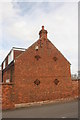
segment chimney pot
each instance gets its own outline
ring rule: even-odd
[[[44,26],[42,26],[42,30],[44,30]]]

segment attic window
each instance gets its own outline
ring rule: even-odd
[[[35,56],[36,60],[40,60],[38,59],[42,58],[38,55]]]
[[[56,61],[57,61],[57,57],[53,57],[53,60]]]
[[[56,79],[54,81],[55,85],[58,85],[59,81],[60,80]]]
[[[37,78],[34,82],[35,85],[36,83],[37,87],[40,83],[40,82]]]

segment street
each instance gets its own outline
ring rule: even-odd
[[[53,103],[44,105],[34,106],[24,108],[20,108],[13,110],[7,110],[2,112],[3,119],[4,118],[78,118],[78,102],[76,101],[70,101],[72,102],[62,103]]]

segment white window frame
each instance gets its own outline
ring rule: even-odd
[[[6,65],[6,61],[4,61],[3,64],[3,69],[5,69]]]
[[[8,64],[10,64],[14,59],[14,54],[13,49],[8,56]]]
[[[35,50],[38,50],[40,48],[37,46],[35,46]]]

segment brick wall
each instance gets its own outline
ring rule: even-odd
[[[14,59],[22,53],[25,51],[14,50]]]
[[[39,86],[38,84],[38,86],[34,84],[34,80],[37,78],[32,77],[34,78],[25,78],[30,81],[26,81],[26,80],[22,82],[20,82],[18,86],[16,85],[17,86],[15,90],[16,91],[15,98],[16,96],[15,101],[16,104],[20,103],[33,102],[42,101],[49,100],[53,100],[63,98],[70,97],[71,95],[71,87],[73,86],[69,86],[70,84],[66,82],[62,82],[63,80],[62,78],[58,78],[60,81],[61,82],[57,85],[54,84],[53,80],[55,79],[54,77],[50,77],[46,78],[46,81],[45,78],[39,77],[40,82],[41,82]],[[63,79],[66,80],[66,78]],[[66,86],[63,85],[66,84]]]
[[[56,46],[52,45],[50,41],[42,39],[42,42],[39,40],[34,44],[26,51],[19,57],[17,59],[16,57],[14,70],[15,78],[15,84],[14,88],[15,92],[15,104],[19,104],[22,103],[38,101],[47,100],[51,100],[63,98],[72,97],[72,86],[70,70],[70,65],[69,63],[55,47]],[[33,82],[36,81],[37,78],[40,82],[40,83],[41,84],[37,85]],[[56,79],[60,82],[56,85],[54,82],[55,78]],[[37,51],[35,50],[35,46],[38,45],[39,47],[39,50]],[[35,58],[36,54],[39,58],[38,60]],[[55,62],[54,57],[58,58],[57,59]],[[41,45],[43,46],[40,47],[40,45]]]
[[[29,81],[22,82],[22,85],[20,83],[20,87],[18,86],[19,87],[15,89],[16,92],[17,90],[16,96],[14,90],[14,86],[13,84],[4,84],[1,86],[0,84],[0,94],[2,90],[2,94],[3,92],[2,96],[3,100],[2,98],[2,104],[3,110],[8,109],[13,109],[15,106],[15,104],[26,103],[31,102],[35,102],[49,100],[61,99],[61,98],[65,99],[63,98],[69,98],[73,97],[71,98],[77,97],[77,93],[78,93],[77,91],[78,81],[72,81],[72,86],[69,86],[70,84],[66,82],[66,78],[64,78],[64,84],[61,78],[59,76],[58,80],[60,80],[59,84],[56,86],[53,82],[53,76],[52,78],[50,77],[46,78],[46,79],[41,77],[40,79],[40,83],[41,82],[39,86],[35,86],[37,85],[33,84],[34,80],[33,82],[34,77],[32,78],[28,78]],[[0,109],[1,107],[1,94],[0,96]],[[70,93],[71,87],[73,91],[71,92]],[[23,85],[23,83],[24,83],[26,84]],[[66,86],[63,85],[67,84],[66,85]],[[50,83],[49,81],[50,79]]]
[[[72,80],[72,82],[73,94],[72,92],[73,96],[76,96],[74,97],[78,96],[78,89],[79,91],[78,86],[78,82],[79,84],[78,80]]]
[[[13,109],[14,107],[14,98],[13,85],[11,84],[3,84],[2,87],[2,106],[3,110],[8,109]]]
[[[72,81],[73,91],[73,95],[78,96],[80,99],[80,79],[76,80],[77,79],[73,80]]]

